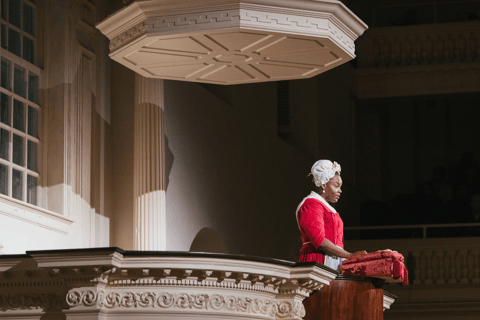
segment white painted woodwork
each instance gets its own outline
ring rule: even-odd
[[[163,80],[149,79],[136,74],[135,87],[134,164],[134,246],[136,250],[166,250],[166,233],[165,180],[165,148]]]
[[[359,98],[371,98],[472,92],[478,92],[480,85],[480,79],[477,75],[480,71],[480,21],[395,27],[373,28],[357,42],[358,51],[357,64],[358,68],[355,73],[358,94]]]
[[[221,84],[234,84],[309,78],[333,68],[355,58],[355,41],[368,27],[339,1],[244,0],[207,0],[169,1],[150,0],[136,1],[112,15],[96,26],[110,39],[110,58],[146,77]]]
[[[179,253],[144,255],[107,248],[102,250],[55,251],[29,252],[29,256],[0,260],[0,273],[3,278],[0,288],[1,317],[23,317],[26,312],[32,317],[63,315],[68,319],[123,319],[130,318],[155,319],[277,319],[301,319],[306,314],[302,302],[311,292],[329,284],[336,276],[331,270],[316,265],[300,266],[284,261],[252,259],[244,256],[223,256],[202,254],[190,255]],[[22,272],[16,270],[22,265]]]
[[[391,305],[397,300],[390,295],[384,293],[383,300],[383,311],[390,309]]]

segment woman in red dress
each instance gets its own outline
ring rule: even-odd
[[[354,253],[350,253],[343,249],[343,222],[338,213],[328,202],[334,203],[338,202],[341,192],[342,180],[340,176],[341,166],[335,162],[327,160],[319,160],[313,166],[311,172],[315,184],[319,189],[319,193],[312,191],[299,205],[296,213],[303,244],[301,250],[299,260],[302,262],[313,261],[323,264],[335,270],[339,270],[343,260],[366,254],[366,251],[359,251]]]

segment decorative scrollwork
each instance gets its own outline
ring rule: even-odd
[[[105,298],[100,302],[99,306],[104,306],[108,308],[111,308],[119,306],[121,302],[121,295],[115,292],[112,292],[105,296]]]
[[[209,296],[206,294],[194,294],[193,296],[192,294],[191,306],[198,309],[206,309],[208,308]]]
[[[293,307],[291,302],[287,301],[283,301],[279,303],[278,308],[278,312],[277,310],[278,317],[283,318],[287,317],[293,314]]]
[[[165,308],[169,308],[173,306],[175,302],[174,296],[172,294],[168,293],[161,293],[159,294],[158,295],[157,302],[159,306]]]
[[[263,304],[261,309],[261,313],[266,315],[268,316],[275,317],[278,311],[278,304],[275,302],[271,300],[265,300]]]
[[[302,303],[297,301],[292,304],[292,302],[288,301],[280,301],[282,302],[278,303],[278,308],[276,314],[277,317],[280,318],[294,317],[295,318],[300,319],[304,317],[306,313],[305,309]]]
[[[138,305],[142,307],[149,307],[154,306],[156,300],[156,296],[155,293],[149,292],[145,292],[147,293],[141,293],[137,296],[139,296]]]
[[[121,305],[125,307],[137,307],[137,295],[133,293],[129,292],[125,293],[121,296]]]
[[[225,299],[223,296],[216,294],[215,294],[211,296],[209,300],[210,304],[210,307],[215,310],[220,310],[225,307]]]
[[[11,310],[19,310],[17,309],[26,310],[36,309],[40,308],[46,310],[60,308],[62,304],[62,300],[59,295],[53,293],[39,294],[31,293],[33,294],[0,294],[0,310],[4,311]]]
[[[68,292],[66,297],[66,301],[69,306],[73,307],[81,305],[88,306],[92,306],[94,305],[103,298],[104,293],[102,292],[97,292],[92,290],[88,290],[80,291],[73,290],[69,292]]]
[[[232,296],[228,296],[226,299],[226,309],[230,311],[236,311],[237,309],[238,302],[236,298]]]
[[[180,293],[182,294],[177,294],[176,298],[175,305],[176,306],[180,308],[186,309],[191,307],[191,296],[185,293]]]
[[[262,308],[263,302],[260,300],[256,298],[252,300],[251,304],[251,308],[254,314],[255,313],[262,313]]]
[[[76,306],[81,304],[81,299],[82,293],[77,291],[72,291],[68,293],[66,297],[66,301],[69,306]]]
[[[198,294],[180,293],[174,294],[166,292],[156,293],[158,292],[110,292],[107,294],[103,291],[96,292],[91,290],[79,291],[71,290],[66,297],[67,304],[71,307],[82,305],[85,306],[92,306],[98,303],[98,306],[111,309],[116,307],[131,308],[146,308],[151,307],[189,309],[212,310],[218,311],[221,310],[253,314],[261,314],[273,318],[277,317],[281,318],[294,317],[299,319],[304,317],[305,311],[301,302],[279,301],[246,297],[224,296],[217,294],[210,295],[206,294]],[[47,297],[40,297],[32,296],[27,298],[23,296],[7,297],[0,295],[0,310],[5,310],[6,306],[16,306],[25,305],[25,301],[30,301],[29,304],[46,304]]]

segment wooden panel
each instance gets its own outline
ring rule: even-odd
[[[305,320],[383,320],[383,288],[375,286],[372,282],[368,282],[353,280],[333,280],[329,286],[325,286],[320,290],[315,292],[308,298],[304,300],[304,305],[306,312]]]

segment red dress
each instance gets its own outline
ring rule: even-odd
[[[313,261],[324,264],[324,252],[317,249],[325,238],[326,238],[339,247],[343,248],[343,222],[336,210],[327,203],[321,196],[313,191],[309,196],[304,199],[297,209],[297,219],[303,243],[300,254],[299,261],[303,262]]]

